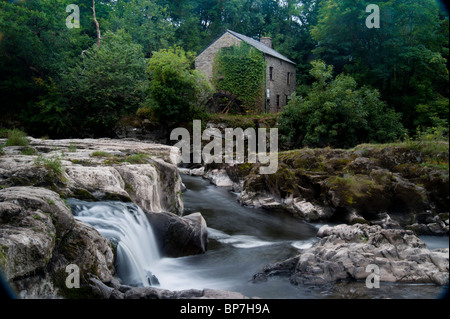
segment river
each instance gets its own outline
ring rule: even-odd
[[[247,296],[274,299],[306,298],[311,299],[338,298],[437,298],[441,293],[443,288],[430,284],[394,284],[381,282],[380,289],[367,289],[364,282],[339,283],[323,286],[295,286],[290,284],[287,277],[274,277],[265,282],[252,283],[252,276],[268,264],[297,255],[299,249],[312,246],[316,240],[316,233],[321,224],[310,224],[295,218],[290,214],[281,210],[273,211],[255,208],[244,207],[237,202],[237,194],[213,185],[207,180],[197,177],[182,175],[183,181],[187,188],[182,197],[185,207],[185,215],[196,212],[201,212],[207,222],[209,239],[208,251],[204,254],[178,258],[155,258],[144,260],[145,264],[144,274],[150,272],[158,278],[161,288],[173,290],[213,288],[239,292]],[[448,236],[423,238],[430,248],[448,247]],[[143,275],[129,276],[130,269],[135,269],[128,261],[128,266],[118,268],[125,282],[133,278],[133,283]],[[155,257],[154,247],[140,247],[136,250],[148,249],[150,255]],[[126,259],[138,260],[141,253],[136,257],[127,257]],[[74,208],[80,201],[68,203]],[[142,240],[134,245],[142,245]],[[144,279],[143,285],[149,285]]]

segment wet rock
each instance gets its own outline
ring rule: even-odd
[[[110,199],[117,196],[117,199],[130,200],[130,196],[125,190],[125,183],[119,173],[115,168],[111,167],[91,166],[93,167],[81,166],[77,165],[75,166],[68,166],[65,170],[69,178],[69,188],[83,189],[90,193],[99,200],[106,199]]]
[[[0,190],[0,202],[8,203],[12,203],[17,206],[15,207],[20,206],[22,211],[27,213],[23,217],[28,216],[27,220],[31,220],[33,212],[38,211],[48,215],[54,224],[57,236],[62,236],[72,229],[74,221],[71,211],[61,199],[59,195],[47,189],[34,187],[12,187]],[[10,204],[2,204],[5,205],[12,205]]]
[[[363,280],[372,272],[366,272],[366,267],[371,264],[380,267],[380,282],[434,283],[440,285],[448,284],[448,271],[449,249],[442,249],[430,251],[426,246],[412,231],[393,229],[383,229],[379,226],[372,226],[360,224],[352,225],[340,225],[333,227],[327,225],[320,228],[317,236],[322,239],[312,247],[303,250],[296,258],[266,266],[261,273],[255,275],[255,279],[279,274],[288,275],[292,284],[310,284],[319,285],[331,283],[341,280]]]
[[[146,213],[151,224],[159,245],[160,250],[163,255],[170,257],[178,257],[196,254],[200,254],[206,252],[208,244],[208,235],[206,222],[200,213],[195,213],[182,217],[169,213],[161,212],[163,213]]]
[[[84,272],[92,274],[96,276],[103,281],[110,281],[115,272],[114,263],[114,255],[111,244],[106,238],[102,237],[98,231],[91,226],[77,221],[72,231],[61,240],[61,245],[53,261],[53,267],[57,270],[62,270],[57,268],[62,265],[74,264],[80,266],[80,272]]]
[[[406,226],[406,229],[413,231],[415,234],[420,235],[427,235],[440,236],[448,234],[449,230],[449,226],[442,222],[439,223],[435,223],[423,224],[415,223],[411,225]]]
[[[160,199],[161,192],[160,185],[159,176],[156,169],[153,165],[145,164],[140,165],[122,165],[114,167],[118,171],[124,182],[124,187],[134,203],[135,203],[144,210],[148,211],[157,212],[165,211],[165,208],[161,207],[163,204]]]
[[[374,225],[378,225],[382,227],[384,229],[400,229],[402,228],[400,224],[396,221],[392,219],[390,215],[386,213],[380,213],[378,216],[379,219],[371,222]]]
[[[240,293],[222,290],[208,289],[198,290],[200,289],[192,289],[176,291],[170,291],[170,290],[153,287],[132,287],[123,285],[119,287],[112,287],[95,278],[90,278],[90,285],[96,297],[102,299],[249,299],[249,298]]]
[[[210,180],[214,185],[221,187],[231,187],[233,186],[233,182],[228,175],[225,169],[212,169],[203,174],[205,178]]]
[[[0,245],[1,253],[0,264],[5,276],[15,287],[20,296],[27,298],[58,298],[64,295],[65,281],[67,274],[65,270],[68,265],[73,264],[77,265],[83,275],[95,275],[102,280],[111,280],[114,270],[114,256],[110,242],[104,238],[92,227],[79,222],[74,219],[69,209],[59,195],[47,189],[32,187],[13,187],[0,190],[0,216],[2,216],[0,226]],[[82,285],[86,283],[82,276]]]
[[[237,174],[241,187],[240,202],[245,205],[254,206],[261,206],[261,200],[271,198],[295,214],[307,220],[330,220],[348,223],[360,222],[377,224],[385,228],[404,228],[415,223],[428,225],[432,224],[431,229],[427,226],[428,231],[439,235],[447,228],[437,221],[425,221],[426,215],[434,215],[447,212],[450,204],[448,188],[448,170],[432,166],[424,166],[424,162],[435,161],[435,156],[420,151],[398,146],[379,147],[368,145],[362,145],[350,150],[316,149],[303,149],[279,153],[279,163],[277,172],[268,176],[264,176],[257,173],[258,164],[245,165],[245,174]],[[448,154],[436,154],[443,162],[448,161]],[[330,209],[321,215],[320,208]],[[360,216],[353,219],[355,213]],[[389,219],[384,215],[389,212]],[[444,224],[447,219],[440,219]]]
[[[29,274],[38,269],[46,267],[52,256],[55,244],[55,240],[46,232],[55,233],[54,227],[44,214],[36,212],[37,216],[42,216],[42,220],[29,225],[33,228],[27,228],[19,226],[4,225],[0,226],[0,245],[3,257],[0,261],[2,270],[7,280],[12,279]]]
[[[98,279],[94,277],[95,278],[90,278],[90,280],[93,293],[97,296],[102,299],[110,299],[114,290],[116,290],[113,288],[108,286]]]
[[[201,166],[203,167],[197,168],[192,168],[194,169],[186,168],[179,168],[180,173],[182,174],[194,176],[203,176],[205,172],[205,167]]]
[[[332,209],[324,207],[321,207],[310,202],[304,200],[300,198],[294,198],[291,205],[288,206],[289,209],[291,206],[295,213],[306,220],[310,222],[314,222],[322,220],[327,220],[333,213]]]

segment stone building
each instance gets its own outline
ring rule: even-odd
[[[231,47],[244,42],[262,52],[267,66],[266,70],[265,97],[261,110],[262,111],[274,113],[279,111],[287,104],[289,96],[296,91],[296,64],[276,51],[272,47],[272,38],[264,37],[259,41],[230,30],[227,30],[222,36],[215,41],[197,56],[195,62],[195,68],[205,74],[208,80],[211,81],[213,76],[213,66],[215,57],[219,50],[226,47]]]

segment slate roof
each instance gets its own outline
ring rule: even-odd
[[[238,33],[231,30],[227,30],[227,32],[241,40],[252,46],[265,54],[272,56],[284,61],[291,63],[295,65],[295,63],[289,59],[273,49],[267,46],[261,42],[246,36]]]

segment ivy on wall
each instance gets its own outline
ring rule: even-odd
[[[264,89],[266,69],[266,64],[263,53],[245,43],[241,44],[221,49],[216,56],[213,68],[213,83],[217,91],[223,91],[233,93],[242,102],[242,106],[249,112],[258,111],[264,100]]]

